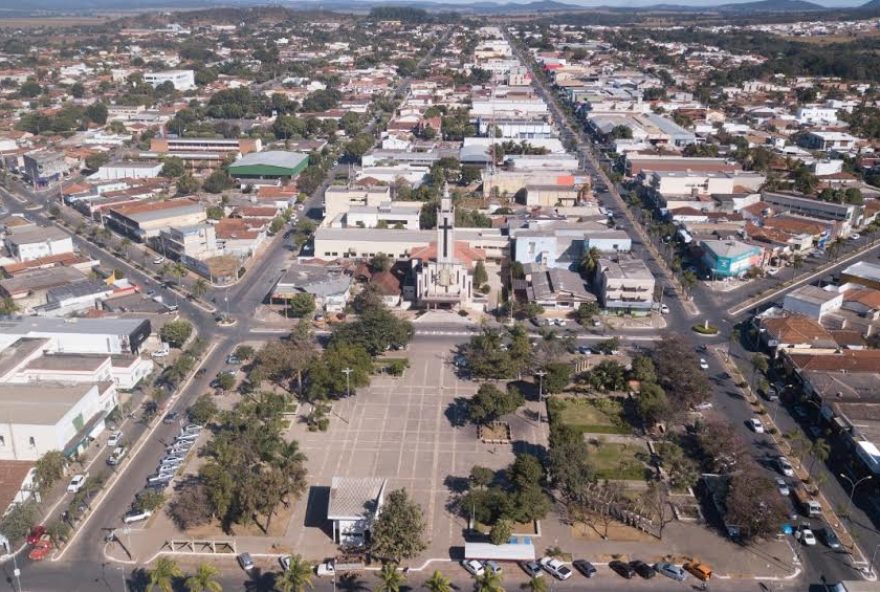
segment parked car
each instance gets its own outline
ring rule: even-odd
[[[656,575],[656,571],[649,565],[643,561],[639,560],[630,561],[630,565],[637,574],[644,579],[651,579]]]
[[[520,561],[518,564],[522,570],[526,573],[531,577],[543,577],[543,572],[540,565],[537,561]]]
[[[113,451],[106,461],[107,465],[113,466],[118,465],[121,461],[126,455],[128,451],[127,447],[123,445],[118,445]]]
[[[125,515],[123,518],[123,522],[126,524],[130,524],[146,520],[152,516],[152,511],[148,510],[133,510]]]
[[[284,556],[279,557],[279,563],[283,571],[289,571],[291,563],[291,556],[287,555],[282,555]]]
[[[111,448],[118,446],[123,436],[122,431],[114,431],[109,437],[107,442],[107,446]]]
[[[36,542],[28,555],[28,558],[33,561],[39,561],[44,559],[49,555],[53,548],[53,544],[51,538],[48,534],[43,534]]]
[[[797,530],[796,538],[801,541],[804,545],[809,546],[815,546],[817,542],[814,534],[810,528],[803,526]]]
[[[608,564],[610,569],[619,575],[627,579],[630,579],[636,575],[636,573],[632,566],[629,563],[618,560],[613,560]]]
[[[654,565],[654,569],[659,573],[676,581],[681,582],[687,578],[687,573],[683,568],[671,563],[661,562]]]
[[[578,571],[585,577],[590,578],[594,577],[597,573],[597,568],[593,564],[588,561],[581,559],[577,559],[572,562],[573,567]]]
[[[26,543],[29,545],[35,545],[45,533],[46,530],[44,525],[36,525],[31,528],[26,538]]]
[[[825,545],[833,550],[837,551],[842,549],[842,546],[838,537],[831,527],[827,526],[818,531]]]
[[[180,418],[180,413],[176,411],[173,411],[168,413],[164,416],[162,421],[166,424],[170,424],[176,422]]]
[[[748,427],[756,433],[761,434],[765,432],[763,424],[758,418],[751,418],[746,422]]]
[[[245,552],[238,555],[237,559],[240,566],[244,571],[248,572],[254,568],[254,563],[249,553]]]
[[[67,492],[75,493],[79,491],[83,486],[88,477],[88,473],[84,473],[82,474],[78,474],[73,477],[69,483],[67,487]]]
[[[226,359],[226,363],[232,365],[237,365],[241,364],[241,359],[233,354],[229,355]]]
[[[708,370],[709,366],[707,360],[704,358],[700,358],[699,361],[700,368],[703,370]]]
[[[713,573],[711,567],[705,563],[697,562],[687,562],[682,566],[684,570],[688,572],[701,581],[707,581],[711,579]]]
[[[494,574],[499,575],[503,573],[502,567],[495,561],[491,560],[488,560],[483,563],[485,569],[490,572]]]
[[[479,561],[471,559],[472,560],[464,560],[460,563],[464,569],[470,573],[475,577],[481,577],[485,573],[485,569]]]
[[[781,477],[776,478],[776,482],[779,493],[783,496],[788,497],[790,494],[790,489],[787,482]]]
[[[778,457],[776,460],[777,467],[782,474],[786,477],[794,477],[795,475],[793,467],[786,457]]]
[[[540,564],[544,570],[560,580],[567,580],[572,576],[572,572],[562,561],[546,556],[540,560]]]
[[[164,256],[158,256],[153,259],[153,263],[157,265],[164,263],[166,260]]]

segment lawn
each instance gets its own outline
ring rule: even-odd
[[[601,480],[645,480],[648,470],[644,463],[637,457],[646,454],[645,448],[634,444],[612,443],[588,444],[588,460],[595,470],[597,478]]]
[[[552,421],[558,421],[573,427],[582,433],[603,434],[631,434],[631,429],[624,418],[622,402],[618,399],[612,398],[603,398],[595,399],[554,397],[548,400],[548,412]]]

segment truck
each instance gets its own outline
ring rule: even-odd
[[[809,517],[818,517],[822,515],[822,511],[821,504],[816,500],[802,487],[792,488],[791,494],[794,498],[799,510],[805,515]]]
[[[338,559],[334,558],[327,559],[316,567],[316,573],[319,577],[334,576],[339,573],[361,570],[365,568],[365,563],[360,557],[342,557]]]

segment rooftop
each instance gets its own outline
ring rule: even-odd
[[[358,478],[332,477],[327,516],[328,520],[357,520],[365,517],[371,517],[376,514],[388,480],[380,478]]]
[[[251,166],[270,166],[284,168],[294,168],[300,165],[303,161],[308,159],[308,155],[300,153],[283,151],[266,151],[264,152],[254,152],[247,154],[229,166],[230,172],[234,172],[234,169]]]
[[[859,261],[842,270],[840,274],[874,282],[880,282],[880,265],[864,261]]]
[[[0,409],[0,416],[7,423],[30,425],[55,425],[84,397],[97,386],[92,383],[76,383],[42,382],[38,384],[18,384],[8,383],[0,384],[0,399],[3,403]]]

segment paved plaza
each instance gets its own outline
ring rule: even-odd
[[[327,492],[333,476],[388,478],[390,489],[405,488],[423,508],[431,544],[424,557],[449,558],[451,547],[462,546],[466,521],[448,510],[456,489],[464,487],[471,468],[476,464],[500,470],[513,462],[514,453],[535,445],[547,446],[547,424],[534,419],[529,411],[538,412],[538,402],[531,401],[510,420],[514,445],[490,445],[478,441],[475,426],[466,423],[462,401],[475,393],[478,384],[456,378],[451,361],[451,341],[417,340],[407,353],[411,366],[402,377],[378,376],[373,378],[371,386],[360,390],[357,395],[335,404],[329,432],[309,432],[303,423],[292,427],[293,436],[307,455],[311,491],[299,505],[291,520],[288,537],[291,546],[298,549],[323,548],[330,555],[334,549],[332,542],[315,522],[326,509]]]

